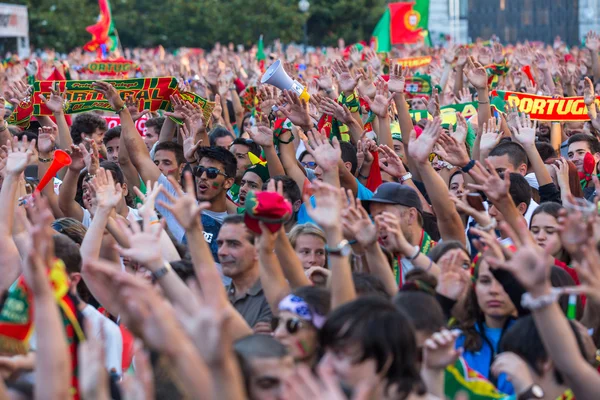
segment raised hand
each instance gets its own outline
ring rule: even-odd
[[[407,256],[411,256],[414,251],[414,247],[407,240],[402,232],[400,220],[396,215],[389,212],[384,212],[375,217],[376,226],[383,245],[386,249],[393,253],[398,253]]]
[[[262,113],[267,114],[271,112],[273,106],[277,105],[277,89],[269,85],[265,85],[260,88],[258,94],[259,102],[259,107]]]
[[[115,184],[111,171],[107,171],[102,168],[99,168],[95,177],[89,181],[90,190],[94,195],[98,210],[105,210],[109,211],[116,207],[123,198],[122,186],[119,183]]]
[[[284,100],[287,104],[279,108],[279,109],[293,124],[302,128],[310,128],[312,125],[309,113],[308,104],[304,99],[300,99],[296,92],[284,90],[283,95]]]
[[[585,45],[589,50],[597,53],[600,49],[600,37],[597,32],[590,31],[586,36],[586,41]]]
[[[427,104],[427,109],[428,113],[434,117],[439,116],[440,114],[440,107],[439,92],[437,88],[434,88],[431,96]]]
[[[7,154],[6,163],[4,171],[5,175],[19,176],[33,160],[33,156],[35,152],[35,145],[36,141],[35,139],[30,142],[28,142],[26,134],[25,136],[24,134],[20,143],[17,137],[13,137],[11,141],[7,141],[6,145],[7,149]]]
[[[376,94],[373,100],[368,97],[363,98],[367,101],[372,112],[382,119],[388,117],[389,110],[389,106],[393,100],[393,96],[388,89],[388,85],[383,79],[379,79],[376,84]]]
[[[149,179],[146,183],[147,193],[145,194],[140,191],[137,187],[134,187],[134,192],[136,193],[137,197],[141,199],[143,203],[138,209],[139,214],[142,218],[150,220],[157,217],[155,209],[155,204],[157,196],[162,192],[162,184],[155,181],[153,185]]]
[[[466,47],[462,46],[456,50],[456,63],[457,67],[465,68],[464,67],[468,60],[468,51]]]
[[[469,189],[476,191],[483,191],[490,200],[494,203],[501,202],[509,197],[510,181],[510,175],[507,171],[502,178],[500,177],[489,160],[485,160],[488,171],[478,162],[476,164],[478,168],[474,168],[469,171],[469,175],[473,178],[476,184],[469,184]]]
[[[31,225],[29,228],[29,235],[31,240],[25,261],[22,263],[23,269],[23,275],[28,286],[32,291],[34,296],[46,294],[51,295],[50,283],[47,276],[47,268],[51,266],[55,259],[54,243],[52,238],[53,230],[49,227],[53,220],[53,216],[47,201],[44,197],[38,197],[33,206],[29,207],[29,211],[31,218]]]
[[[364,69],[359,69],[358,72],[359,83],[357,88],[360,96],[363,97],[367,97],[373,99],[376,94],[376,87],[374,83],[375,79],[373,75],[373,68],[369,66],[368,68],[368,72],[365,72]]]
[[[389,79],[388,84],[388,90],[394,94],[400,94],[404,93],[405,87],[405,79],[408,74],[407,69],[403,70],[401,64],[394,64],[390,71]]]
[[[134,345],[135,374],[125,374],[121,385],[123,392],[124,398],[132,400],[143,400],[155,398],[154,377],[149,355],[147,353],[144,349],[142,342],[138,340]]]
[[[346,198],[349,204],[348,208],[345,208],[342,213],[342,223],[344,232],[350,233],[354,240],[365,249],[377,243],[378,236],[376,227],[372,222],[367,212],[361,205],[360,200],[356,200],[351,190],[346,190]]]
[[[364,53],[370,68],[371,68],[375,71],[380,71],[382,66],[381,61],[378,56],[376,52],[373,49],[369,48],[364,48]]]
[[[568,211],[564,209],[559,212],[558,224],[559,222],[559,234],[561,243],[574,260],[581,260],[583,256],[580,248],[587,242],[589,238],[593,236],[593,220],[583,216],[583,214],[579,211]],[[568,201],[574,202],[574,197],[570,194]]]
[[[51,88],[51,94],[48,99],[42,94],[38,95],[42,101],[51,112],[56,113],[63,113],[66,100],[66,89],[62,94],[58,88],[58,82],[56,82],[54,88]]]
[[[89,174],[91,175],[95,175],[99,167],[99,153],[96,142],[88,138],[84,138],[85,143],[89,146],[90,150],[83,153],[85,165]],[[80,144],[81,147],[84,144]]]
[[[352,93],[356,87],[358,83],[357,78],[352,75],[348,67],[345,62],[340,60],[336,60],[332,67],[336,75],[338,82],[340,90],[348,95]]]
[[[517,120],[517,128],[512,128],[513,136],[524,148],[534,147],[535,145],[537,121],[532,122],[529,115],[521,112],[521,116]]]
[[[5,96],[9,101],[15,108],[22,102],[28,100],[33,88],[20,80],[18,80],[13,82],[5,92]]]
[[[459,104],[468,103],[472,102],[473,100],[473,98],[468,88],[463,88],[459,93],[458,99],[457,100]]]
[[[510,129],[518,128],[518,126],[517,122],[519,118],[519,112],[518,108],[513,101],[505,105],[506,120],[509,128]]]
[[[491,149],[496,146],[499,142],[502,136],[500,129],[500,123],[493,117],[486,123],[484,123],[483,128],[480,144],[481,152],[487,155]]]
[[[379,166],[381,170],[395,178],[399,179],[407,173],[407,172],[399,156],[390,148],[386,145],[380,145],[378,150],[379,152]]]
[[[422,133],[417,139],[416,135],[416,131],[413,129],[410,134],[410,138],[408,150],[409,150],[409,155],[418,163],[423,164],[429,162],[429,156],[431,153],[436,142],[442,133],[441,126],[441,120],[439,117],[435,117],[432,121],[429,121]]]
[[[180,185],[170,176],[169,180],[173,185],[176,191],[177,197],[173,196],[163,188],[163,195],[165,195],[169,203],[158,200],[158,204],[172,213],[179,223],[185,230],[189,230],[193,228],[202,229],[201,218],[200,213],[209,208],[211,203],[207,202],[198,203],[195,196],[195,187],[193,178],[191,173],[187,172],[184,175],[185,188],[186,192],[184,193]]]
[[[503,48],[501,44],[499,43],[494,43],[492,49],[493,56],[493,60],[496,64],[500,64],[504,62],[505,61],[505,57],[503,53]]]
[[[353,119],[352,115],[348,108],[344,105],[339,104],[338,102],[330,98],[324,98],[320,105],[323,112],[328,115],[332,115],[336,119],[341,122],[347,125],[351,123]]]
[[[307,133],[308,140],[303,140],[307,151],[312,155],[319,167],[325,172],[333,171],[338,167],[338,163],[341,158],[341,150],[337,138],[334,138],[331,143],[329,141],[326,136],[325,132],[320,133],[316,130],[312,130]]]
[[[118,111],[122,109],[124,105],[124,101],[123,100],[116,89],[113,85],[103,81],[97,81],[92,84],[94,89],[102,94],[112,107],[114,111]]]
[[[486,89],[488,84],[487,81],[488,77],[485,68],[480,64],[474,61],[472,57],[469,57],[465,68],[466,76],[469,81],[475,88],[479,90]]]
[[[325,230],[333,228],[339,225],[341,217],[341,210],[344,206],[342,200],[342,194],[340,189],[326,183],[318,181],[313,181],[313,191],[317,207],[313,207],[308,196],[305,196],[304,201],[308,215],[313,219],[316,224]]]
[[[72,144],[69,150],[72,162],[68,167],[69,169],[78,173],[86,166],[85,160],[89,155],[88,151],[83,143],[81,143],[77,146]]]
[[[274,147],[274,134],[268,123],[268,119],[262,115],[259,114],[256,120],[256,124],[250,128],[249,133],[252,140],[256,143],[263,147]]]
[[[465,293],[471,281],[469,263],[466,264],[466,269],[464,263],[460,258],[462,250],[460,249],[453,249],[440,258],[436,263],[440,268],[440,273],[438,277],[438,284],[436,287],[436,292],[446,297],[457,301],[461,295]]]
[[[425,341],[423,348],[423,361],[425,367],[436,370],[443,370],[448,366],[454,364],[462,352],[462,349],[455,349],[455,344],[457,337],[461,334],[460,330],[450,331],[444,328],[442,331],[435,333]]]
[[[151,111],[147,109],[140,111],[139,110],[140,100],[136,98],[132,95],[126,97],[125,104],[134,122],[136,121],[146,114],[150,112]]]
[[[326,66],[321,66],[323,67],[319,67],[318,71],[319,75],[317,79],[317,83],[322,90],[331,90],[333,86],[333,81],[331,72],[330,68]]]
[[[46,126],[39,128],[38,133],[38,150],[40,154],[48,154],[52,152],[55,148],[55,143],[58,131],[56,125],[51,126]]]
[[[154,230],[149,215],[145,214],[143,222],[143,230],[136,221],[128,226],[121,218],[117,221],[122,231],[129,238],[130,244],[130,248],[125,248],[115,244],[115,247],[122,256],[130,259],[143,265],[153,272],[164,266],[160,242],[160,238],[162,231],[162,224],[157,224],[158,228]]]
[[[352,62],[354,66],[359,65],[362,57],[360,52],[356,46],[352,46],[350,49],[350,59]]]
[[[585,81],[583,93],[584,101],[585,105],[589,107],[593,102],[594,104],[595,98],[594,87],[592,81],[587,77],[585,77],[584,80]]]
[[[164,115],[166,116],[175,118],[181,120],[185,119],[185,101],[178,95],[170,95],[170,101],[173,108],[173,112],[165,112]]]
[[[444,151],[446,153],[443,157],[444,161],[461,168],[465,166],[469,163],[470,159],[465,146],[464,142],[459,142],[455,137],[451,136],[453,130],[450,130],[450,135],[442,133],[438,139],[437,143]]]
[[[550,275],[551,268],[554,263],[551,254],[548,253],[553,247],[548,243],[546,247],[542,248],[537,245],[532,237],[524,220],[518,220],[518,231],[514,231],[507,227],[505,223],[501,223],[505,228],[513,242],[518,248],[516,253],[512,254],[510,259],[503,261],[492,258],[486,258],[492,267],[497,268],[501,268],[511,272],[526,290],[536,297],[543,294],[547,294],[551,290]]]
[[[190,131],[184,123],[180,128],[181,130],[181,135],[183,139],[182,146],[183,144],[184,156],[188,163],[193,163],[197,161],[196,154],[197,149],[202,145],[203,140],[197,140],[197,131]]]

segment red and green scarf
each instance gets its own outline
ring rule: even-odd
[[[420,253],[427,255],[432,248],[437,244],[424,229],[422,229],[420,243],[419,245],[420,249]],[[403,283],[402,266],[401,260],[402,256],[397,255],[394,260],[393,270],[396,280],[398,287],[402,287]]]
[[[22,274],[10,288],[2,309],[0,313],[0,353],[15,354],[26,354],[29,350],[29,341],[34,328],[33,323],[33,296]],[[64,263],[58,258],[48,270],[49,277],[57,304],[59,306],[64,326],[71,359],[73,372],[72,381],[72,387],[73,399],[79,400],[78,390],[77,369],[78,364],[77,349],[79,342],[84,341],[85,337],[81,325],[81,316],[78,312],[75,299],[69,292],[69,282]]]

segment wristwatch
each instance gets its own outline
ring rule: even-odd
[[[413,178],[412,174],[409,172],[400,177],[400,183],[403,184],[404,184],[404,182]]]
[[[544,392],[542,388],[538,385],[534,384],[528,388],[525,392],[519,395],[517,399],[520,400],[543,399],[544,397]]]
[[[350,244],[347,240],[343,240],[335,247],[330,247],[327,245],[325,245],[325,251],[331,256],[340,256],[345,257],[350,255],[352,251],[351,245]]]

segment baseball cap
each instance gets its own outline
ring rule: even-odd
[[[387,182],[380,185],[376,190],[373,196],[370,200],[365,200],[361,202],[365,209],[370,213],[370,205],[373,203],[400,205],[407,207],[415,207],[421,214],[423,211],[421,201],[416,191],[410,187],[394,182]]]

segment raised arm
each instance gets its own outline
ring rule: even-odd
[[[329,250],[328,259],[328,264],[332,272],[331,279],[331,291],[332,297],[331,308],[334,309],[356,298],[356,291],[354,286],[349,258],[349,253],[345,254],[349,247],[348,242],[343,238],[342,229],[340,225],[341,215],[341,210],[344,206],[340,189],[327,183],[322,183],[317,181],[313,183],[317,208],[313,207],[307,195],[304,199],[308,214],[324,231],[326,236],[326,250],[331,249],[336,250],[334,253]]]
[[[552,179],[535,145],[535,138],[537,125],[536,121],[532,122],[529,115],[522,113],[517,121],[517,127],[513,129],[513,138],[523,146],[534,171],[535,175],[540,187],[549,184],[553,183]]]
[[[366,99],[372,112],[377,115],[378,123],[377,137],[379,145],[383,144],[393,148],[393,143],[390,124],[389,106],[395,96],[388,91],[388,85],[381,77],[377,82],[377,93],[373,100],[368,97],[364,98]]]
[[[485,69],[481,64],[474,62],[473,58],[469,56],[466,66],[466,74],[467,78],[477,91],[478,95],[478,130],[476,139],[472,151],[472,158],[476,160],[480,159],[480,144],[482,139],[483,125],[492,117],[489,96],[487,77],[487,73]]]
[[[83,208],[75,200],[77,189],[77,183],[81,172],[85,166],[87,159],[90,167],[87,171],[89,176],[94,176],[96,172],[97,162],[91,162],[93,155],[88,152],[83,143],[78,146],[71,145],[71,157],[72,161],[68,168],[60,188],[58,199],[58,204],[60,209],[65,216],[77,219],[79,221],[83,221],[84,212]]]
[[[103,94],[105,98],[111,105],[114,111],[118,113],[122,125],[121,137],[124,141],[125,146],[132,162],[142,178],[144,182],[149,181],[156,182],[162,173],[151,158],[142,137],[139,134],[129,111],[116,89],[111,85],[102,81],[98,81],[94,83],[94,89]]]
[[[12,237],[12,233],[17,199],[17,192],[20,177],[28,164],[32,161],[35,144],[35,140],[29,144],[25,135],[22,142],[18,142],[16,136],[13,140],[6,143],[8,155],[6,159],[6,164],[4,168],[4,179],[0,192],[0,229],[0,264],[2,272],[0,275],[0,295],[4,294],[20,274],[21,259],[18,250]]]
[[[35,380],[37,389],[35,398],[53,399],[58,400],[70,398],[71,380],[72,373],[67,340],[64,331],[63,320],[60,314],[48,276],[48,269],[57,268],[53,244],[52,231],[49,226],[53,218],[52,214],[45,201],[39,198],[32,212],[34,224],[30,231],[32,242],[27,258],[23,264],[23,275],[33,297],[33,308],[35,306],[34,321],[36,332],[36,343]]]
[[[494,267],[505,269],[512,273],[527,291],[532,300],[541,299],[542,296],[551,300],[538,303],[530,302],[530,309],[538,331],[548,355],[556,369],[566,378],[566,384],[573,392],[577,399],[591,400],[597,398],[597,394],[600,387],[600,377],[594,367],[590,365],[580,352],[576,337],[570,324],[556,300],[550,280],[550,273],[553,260],[547,249],[543,249],[537,246],[532,238],[527,235],[528,231],[526,223],[522,222],[517,229],[512,241],[520,242],[521,246],[508,262],[494,262]],[[596,265],[599,255],[595,249],[595,242],[591,241],[586,246],[576,248],[578,253],[591,256],[590,261]],[[587,233],[589,226],[576,218],[567,221],[577,226]],[[563,223],[568,222],[563,219]]]
[[[221,307],[232,312],[232,319],[231,324],[232,334],[236,339],[252,333],[252,331],[241,315],[237,313],[229,302],[224,288],[221,282],[220,275],[209,247],[204,237],[200,213],[211,205],[207,202],[198,204],[195,195],[193,177],[188,171],[184,176],[186,188],[185,194],[174,178],[169,177],[169,181],[176,190],[177,198],[163,189],[163,193],[168,203],[159,200],[158,204],[172,214],[185,230],[189,248],[196,275],[199,279],[203,290],[210,290],[215,301],[220,303]]]
[[[342,223],[345,232],[351,233],[355,241],[364,249],[366,261],[371,274],[379,278],[383,284],[388,295],[393,296],[397,293],[398,287],[391,267],[388,262],[386,257],[377,240],[378,236],[377,228],[371,220],[367,212],[360,203],[360,200],[356,200],[350,191],[346,191],[346,197],[349,204],[342,213],[343,218]]]
[[[274,251],[277,236],[286,234],[283,227],[277,232],[271,233],[264,223],[260,222],[261,234],[258,240],[257,246],[260,270],[260,280],[267,300],[273,314],[277,315],[279,302],[291,291],[290,287],[284,276],[280,263]]]
[[[413,159],[418,167],[424,184],[436,215],[441,236],[445,240],[458,240],[465,245],[465,236],[461,219],[454,204],[449,201],[449,190],[443,179],[434,169],[429,161],[429,154],[433,151],[433,147],[441,134],[441,121],[439,117],[435,117],[433,121],[429,122],[418,139],[414,130],[410,133],[410,145],[409,150]],[[462,126],[458,129],[464,129],[466,132],[466,126]]]
[[[58,129],[58,134],[56,144],[59,149],[66,150],[70,148],[73,143],[70,133],[70,129],[67,123],[64,112],[64,107],[66,99],[66,90],[61,94],[58,88],[58,84],[53,88],[51,90],[51,94],[47,100],[43,94],[39,95],[41,100],[52,113],[55,118]],[[49,125],[51,124],[43,124],[43,126]]]

